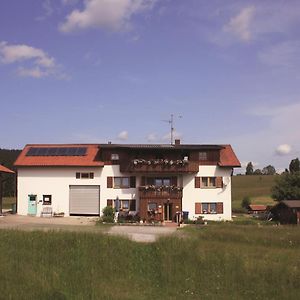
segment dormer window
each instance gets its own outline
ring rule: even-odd
[[[115,153],[112,153],[111,156],[111,160],[119,160],[119,154]]]
[[[200,161],[204,161],[208,159],[208,157],[207,152],[203,151],[202,151],[200,152],[199,153],[199,159]]]

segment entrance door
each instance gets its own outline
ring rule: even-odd
[[[35,195],[29,195],[28,198],[28,215],[36,215],[37,213],[37,196]]]
[[[172,221],[172,204],[168,203],[167,203],[165,204],[164,205],[164,220],[167,221]]]

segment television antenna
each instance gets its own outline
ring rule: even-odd
[[[171,145],[173,145],[174,135],[175,128],[174,127],[174,114],[172,114],[171,113],[170,118],[169,120],[163,120],[161,121],[166,122],[170,124],[170,141]],[[176,117],[181,118],[183,117],[180,115]]]

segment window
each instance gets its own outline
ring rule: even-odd
[[[43,195],[43,205],[51,205],[52,203],[52,195]]]
[[[148,211],[153,211],[157,210],[157,203],[148,203]]]
[[[36,197],[38,196],[34,195],[29,195],[29,201],[36,201]]]
[[[130,188],[130,178],[128,177],[114,177],[114,186],[112,187],[117,188]]]
[[[216,187],[216,177],[201,177],[201,187],[205,188],[205,187],[209,188]]]
[[[217,212],[217,203],[202,203],[202,214],[216,214]]]
[[[127,199],[123,200],[125,199],[120,200],[120,198],[118,201],[116,200],[107,200],[107,204],[108,206],[113,205],[114,208],[116,208],[116,201],[118,202],[118,209],[121,211],[135,211],[136,209],[136,200],[134,199],[131,200]]]
[[[92,172],[89,173],[85,172],[87,173],[76,172],[76,179],[93,179],[94,177],[94,173]]]
[[[170,186],[171,184],[171,179],[169,178],[155,178],[154,181],[154,185],[157,186]]]
[[[199,152],[199,160],[202,161],[207,160],[208,159],[207,154],[207,152]]]
[[[112,153],[111,156],[111,160],[119,160],[119,154],[115,153]]]

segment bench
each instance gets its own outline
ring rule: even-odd
[[[41,217],[52,217],[52,207],[43,207],[41,214]]]

